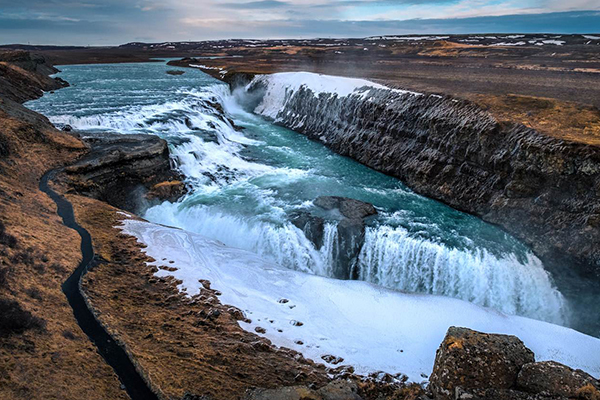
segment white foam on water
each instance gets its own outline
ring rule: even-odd
[[[301,230],[288,222],[278,223],[268,222],[241,215],[232,215],[203,206],[185,207],[164,203],[158,206],[150,208],[144,216],[150,220],[192,231],[225,243],[229,246],[253,252],[268,260],[290,269],[321,275],[330,275],[332,247],[327,240],[321,251],[317,251]],[[335,231],[329,224],[325,234],[326,239],[335,240],[331,233]],[[273,219],[284,220],[285,215],[275,215]]]
[[[182,230],[141,221],[125,220],[121,229],[147,246],[142,250],[155,260],[167,259],[177,271],[158,270],[157,276],[171,275],[183,281],[178,287],[188,295],[197,294],[201,288],[200,279],[210,280],[212,288],[222,292],[220,302],[240,308],[252,322],[239,325],[252,333],[258,326],[267,330],[263,335],[276,345],[294,349],[317,362],[323,362],[321,356],[329,354],[344,358],[344,364],[353,365],[359,374],[380,371],[405,374],[413,381],[422,381],[422,374],[430,375],[436,350],[450,326],[461,326],[485,332],[517,335],[536,355],[536,360],[555,360],[574,368],[579,368],[595,376],[600,375],[600,340],[567,328],[517,316],[510,316],[460,300],[431,295],[408,294],[386,289],[361,281],[341,281],[285,269],[250,252],[228,247],[217,241]],[[160,266],[164,262],[156,261],[152,265]]]
[[[413,293],[426,293],[442,295],[466,300],[479,305],[493,308],[512,315],[520,315],[562,324],[567,322],[567,306],[562,295],[553,285],[549,275],[538,258],[530,254],[525,264],[512,255],[499,258],[482,249],[475,251],[460,250],[429,241],[410,237],[406,229],[387,226],[366,229],[365,240],[358,261],[359,279]]]

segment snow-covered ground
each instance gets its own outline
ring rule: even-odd
[[[407,41],[422,41],[426,40],[430,41],[450,39],[450,36],[373,36],[365,38],[365,40],[384,40]]]
[[[518,41],[520,42],[502,42],[493,44],[490,46],[519,46],[526,45],[526,42],[522,41]]]
[[[567,42],[559,40],[543,40],[542,43],[547,44],[562,46],[563,45]]]
[[[121,228],[123,232],[134,236],[147,246],[143,251],[156,260],[153,265],[167,265],[179,269],[173,272],[159,270],[155,275],[162,276],[171,275],[183,282],[179,287],[189,295],[197,294],[201,287],[199,279],[210,280],[212,288],[221,291],[220,302],[240,308],[252,322],[239,324],[246,330],[254,332],[256,327],[264,328],[266,337],[276,345],[296,349],[312,360],[323,362],[320,357],[328,354],[344,358],[343,364],[353,365],[358,373],[381,371],[407,374],[410,380],[419,382],[432,371],[436,351],[449,326],[462,326],[485,332],[517,335],[536,355],[537,360],[555,360],[575,368],[580,368],[597,377],[600,373],[600,340],[567,328],[517,316],[510,316],[460,300],[432,295],[408,294],[386,289],[361,281],[341,281],[285,269],[250,252],[228,247],[219,242],[182,230],[140,221],[125,219]]]

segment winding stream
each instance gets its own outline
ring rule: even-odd
[[[76,231],[81,236],[81,247],[82,259],[75,271],[64,283],[62,287],[79,325],[83,331],[97,348],[99,353],[114,370],[132,400],[154,400],[158,398],[149,388],[137,370],[124,349],[115,341],[96,318],[94,314],[87,304],[81,290],[81,279],[93,264],[94,260],[94,253],[90,233],[76,222],[71,203],[48,186],[57,170],[51,170],[41,178],[39,186],[40,190],[48,195],[57,204],[57,213],[62,219],[64,225]]]
[[[120,133],[153,133],[169,141],[174,164],[185,174],[191,192],[178,203],[149,204],[144,217],[151,221],[186,229],[220,241],[230,246],[252,251],[287,268],[331,277],[338,219],[328,215],[324,244],[319,250],[289,220],[298,211],[316,211],[312,201],[320,195],[345,196],[374,204],[380,214],[368,221],[364,245],[355,267],[359,279],[402,291],[435,294],[458,298],[510,314],[520,315],[569,326],[571,310],[538,258],[519,242],[504,232],[478,219],[416,194],[399,181],[337,154],[297,133],[275,125],[242,108],[243,100],[231,94],[227,86],[197,70],[189,69],[181,76],[166,75],[165,71],[173,68],[160,63],[65,66],[60,76],[73,85],[26,105],[45,115],[58,126],[68,124],[90,136],[99,131],[112,131]],[[246,128],[241,131],[221,115],[223,111],[239,126]]]

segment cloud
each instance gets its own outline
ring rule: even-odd
[[[218,3],[217,6],[222,8],[241,9],[248,9],[255,10],[266,9],[270,9],[284,7],[288,7],[291,5],[286,2],[275,0],[264,0],[260,1],[256,1],[237,3],[227,2],[229,3]]]
[[[595,33],[600,25],[597,14],[600,3],[596,0],[448,0],[213,0],[0,0],[0,41],[5,43],[24,42],[67,44],[121,44],[142,37],[153,41],[198,40],[236,37],[253,38],[278,38],[327,36],[344,37],[352,36],[357,37],[385,34],[418,33],[524,32],[541,31],[563,33],[570,32]]]
[[[410,34],[438,34],[447,33],[451,34],[468,33],[535,33],[539,32],[572,33],[594,33],[600,25],[600,12],[573,12],[493,16],[460,18],[454,19],[449,18],[427,19],[362,21],[333,20],[324,21],[310,20],[238,21],[234,27],[231,20],[223,19],[206,20],[202,19],[191,19],[187,21],[191,29],[196,28],[205,35],[212,34],[213,38],[228,37],[261,38],[352,37],[363,37],[375,35]]]

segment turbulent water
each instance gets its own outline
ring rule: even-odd
[[[414,193],[399,181],[340,156],[294,132],[275,125],[243,109],[238,98],[230,94],[228,87],[198,70],[185,69],[185,75],[173,76],[164,73],[173,67],[158,63],[66,66],[60,76],[73,85],[27,104],[45,115],[58,126],[68,124],[84,132],[153,133],[169,141],[174,164],[185,174],[191,192],[177,204],[167,202],[149,207],[144,216],[151,221],[183,228],[220,241],[230,246],[250,250],[289,268],[321,275],[330,275],[337,241],[335,219],[330,220],[325,230],[324,245],[318,251],[301,231],[288,221],[293,212],[313,209],[312,200],[321,195],[344,196],[372,203],[379,211],[378,216],[368,221],[364,244],[355,268],[359,279],[402,291],[437,294],[459,298],[508,313],[531,317],[565,325],[569,325],[568,306],[540,261],[520,243],[502,231],[477,219]]]

